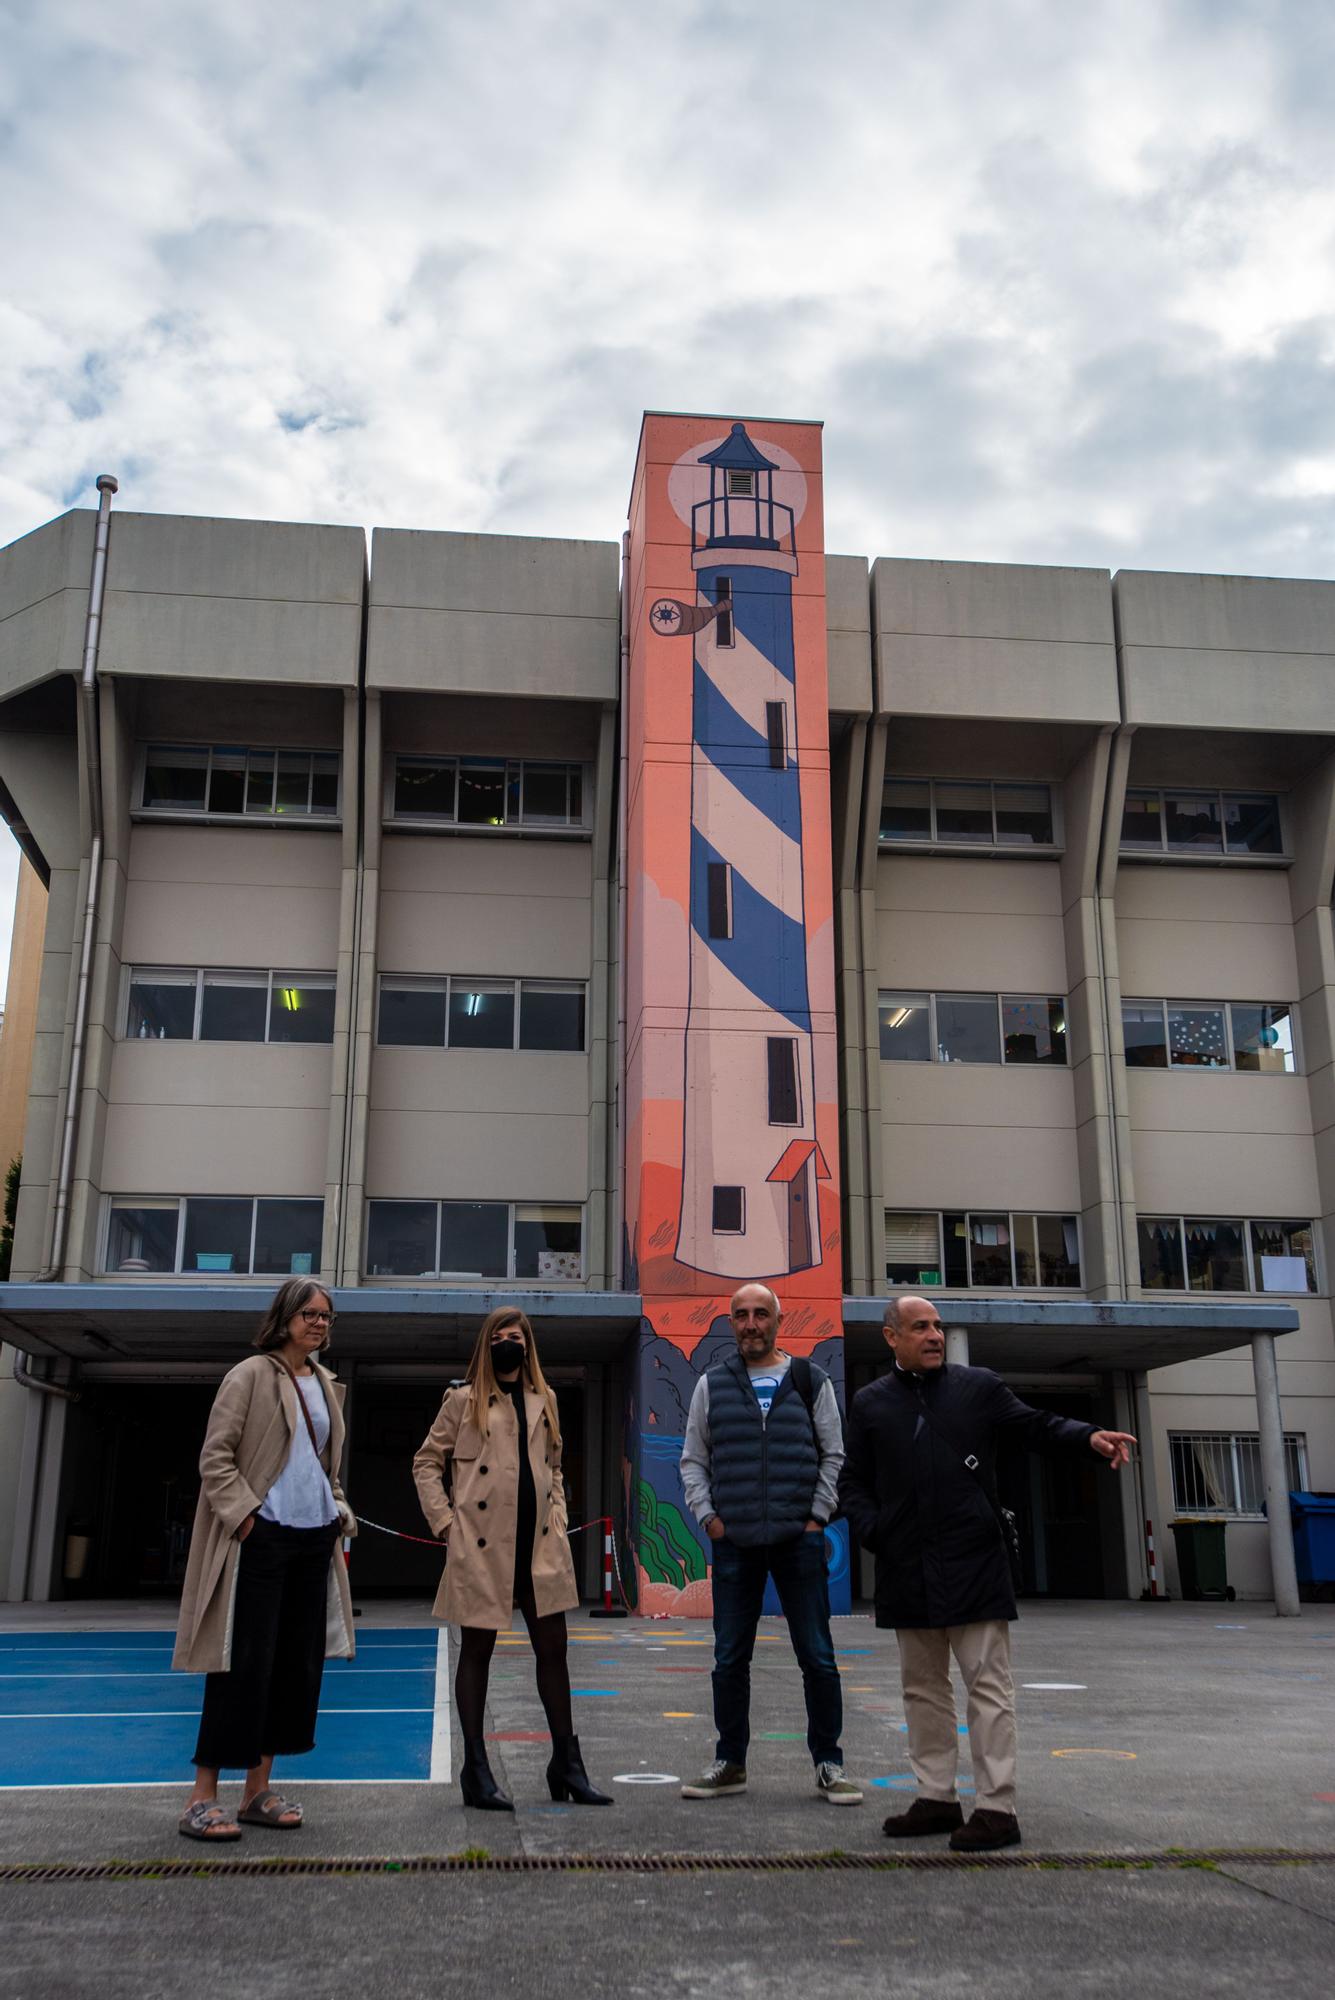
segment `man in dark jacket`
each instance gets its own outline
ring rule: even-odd
[[[699,1377],[688,1414],[681,1465],[686,1500],[712,1542],[713,1566],[715,1760],[701,1778],[681,1788],[686,1799],[713,1799],[746,1790],[751,1663],[767,1579],[772,1574],[803,1676],[808,1720],[807,1738],[820,1793],[833,1805],[858,1805],[863,1793],[844,1775],[841,1750],[842,1696],[831,1636],[824,1526],[835,1514],[837,1477],[843,1458],[842,1425],[833,1384],[822,1369],[777,1347],[781,1307],[768,1285],[752,1283],[741,1286],[729,1303],[737,1352]]]
[[[923,1298],[905,1296],[887,1305],[884,1332],[895,1359],[893,1370],[858,1393],[851,1407],[847,1455],[838,1485],[840,1506],[858,1540],[876,1556],[876,1624],[896,1629],[910,1757],[920,1792],[907,1812],[886,1819],[883,1831],[892,1838],[951,1831],[951,1848],[969,1853],[1017,1844],[1021,1836],[1015,1813],[1016,1728],[1009,1636],[1017,1605],[995,1495],[995,1441],[1000,1429],[1017,1431],[1032,1448],[1059,1453],[1093,1450],[1116,1470],[1126,1463],[1136,1439],[1025,1406],[991,1370],[946,1364],[944,1333],[936,1307]],[[949,1668],[953,1652],[967,1691],[967,1719],[976,1790],[976,1808],[966,1826],[956,1792],[958,1732]]]

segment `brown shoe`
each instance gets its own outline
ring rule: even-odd
[[[883,1824],[883,1834],[893,1838],[912,1837],[950,1832],[962,1828],[964,1823],[962,1809],[958,1801],[940,1801],[918,1797],[906,1812],[886,1818]]]
[[[1021,1843],[1021,1833],[1015,1814],[977,1808],[968,1821],[952,1834],[949,1846],[952,1851],[966,1853],[985,1852]]]

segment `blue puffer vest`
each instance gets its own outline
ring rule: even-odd
[[[819,1456],[812,1418],[793,1384],[791,1362],[764,1419],[747,1370],[738,1354],[708,1369],[712,1498],[730,1541],[740,1546],[767,1546],[799,1537],[811,1515],[819,1467]],[[812,1367],[813,1400],[826,1378],[821,1370]]]

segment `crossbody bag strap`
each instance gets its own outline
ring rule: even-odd
[[[950,1447],[979,1482],[994,1516],[1014,1582],[1019,1585],[1022,1574],[1022,1560],[1017,1519],[1013,1511],[1002,1506],[994,1481],[984,1478],[981,1462],[975,1454],[964,1452],[957,1441],[930,1410],[924,1396],[918,1405],[929,1427]]]

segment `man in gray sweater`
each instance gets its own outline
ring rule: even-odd
[[[830,1377],[804,1357],[791,1358],[776,1345],[782,1310],[774,1293],[763,1283],[748,1283],[733,1294],[729,1314],[738,1351],[700,1376],[690,1403],[681,1466],[685,1498],[712,1543],[715,1652],[713,1690],[718,1752],[702,1778],[681,1788],[683,1798],[711,1799],[746,1790],[749,1735],[750,1668],[767,1579],[772,1575],[803,1676],[808,1720],[807,1738],[820,1793],[832,1804],[860,1804],[862,1791],[844,1775],[841,1749],[842,1695],[831,1636],[824,1528],[836,1513],[836,1486],[844,1455],[842,1423]]]

